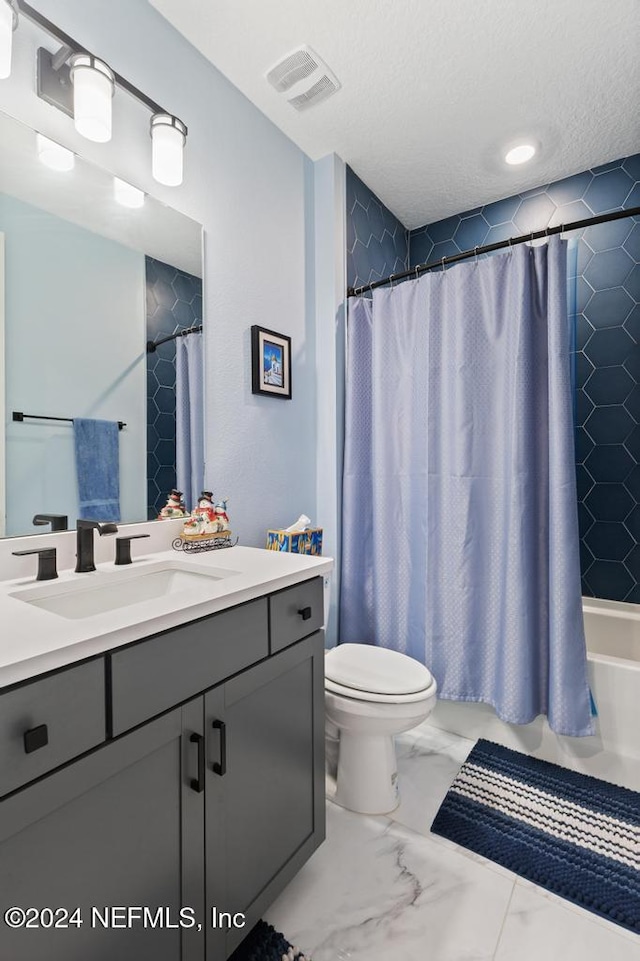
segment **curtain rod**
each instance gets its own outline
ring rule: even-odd
[[[373,290],[394,281],[398,281],[411,277],[416,278],[423,272],[438,267],[442,267],[475,256],[560,233],[628,217],[640,215],[640,205],[628,209],[600,215],[586,219],[543,229],[495,243],[481,246],[442,258],[441,260],[422,264],[410,269],[355,288],[351,287],[347,288],[347,297],[356,296],[367,291]]]
[[[179,337],[188,335],[192,333],[200,332],[204,329],[202,325],[197,325],[192,327],[180,330],[157,341],[148,341],[146,345],[146,353],[153,353],[159,345],[169,342],[178,338]]]

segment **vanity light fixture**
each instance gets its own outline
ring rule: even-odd
[[[180,185],[183,177],[183,155],[188,131],[185,124],[146,95],[23,0],[0,0],[0,15],[9,12],[11,24],[21,15],[40,27],[61,45],[55,54],[41,46],[37,52],[37,95],[73,118],[75,126],[80,134],[95,142],[105,142],[111,139],[112,127],[112,100],[116,89],[124,90],[151,112],[152,174],[159,182],[169,186]],[[0,18],[0,70],[2,65],[3,22]]]
[[[140,208],[144,205],[145,195],[142,190],[117,177],[114,177],[114,197],[117,202],[126,207],[134,209]]]
[[[515,146],[509,150],[504,157],[505,162],[510,165],[517,165],[525,163],[532,159],[536,152],[536,147],[532,144],[528,143],[524,143]]]
[[[89,54],[78,53],[71,56],[68,61],[73,88],[73,103],[74,123],[77,130],[84,137],[95,142],[109,142],[112,134],[112,100],[114,93],[114,75],[108,65]]]
[[[184,124],[177,118],[165,113],[155,113],[151,119],[152,157],[152,169],[153,177],[159,182],[168,186],[176,186],[182,183],[183,175],[183,153],[187,130]]]
[[[0,79],[7,79],[10,75],[11,69],[12,47],[13,33],[17,27],[18,19],[17,11],[12,0],[0,0]]]
[[[37,151],[39,159],[42,163],[51,169],[58,171],[65,172],[72,170],[75,164],[75,156],[73,152],[61,145],[37,132],[36,137]]]

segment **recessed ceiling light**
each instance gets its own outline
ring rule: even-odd
[[[512,148],[505,154],[504,159],[507,164],[512,165],[516,165],[524,163],[530,160],[536,154],[536,148],[531,144],[524,143],[516,146]]]
[[[114,176],[114,194],[116,201],[122,205],[133,209],[142,207],[144,205],[145,195],[143,191],[124,181]]]
[[[72,151],[53,141],[38,132],[36,136],[38,157],[41,162],[50,168],[59,171],[71,171],[74,167],[75,157]]]

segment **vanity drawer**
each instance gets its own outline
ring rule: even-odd
[[[323,577],[317,577],[270,595],[269,601],[270,633],[272,654],[317,631],[323,626],[324,616],[324,602]]]
[[[111,655],[112,732],[115,736],[206,690],[241,670],[268,656],[267,598],[261,598],[240,606],[164,632]]]
[[[0,695],[0,797],[94,747],[105,740],[105,687],[104,662],[101,658],[27,684]]]

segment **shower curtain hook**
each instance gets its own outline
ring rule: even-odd
[[[391,274],[389,278],[391,291],[393,289],[394,283],[393,285],[394,277],[396,275]]]
[[[442,271],[444,274],[445,270],[445,261],[446,257],[443,256],[441,260]]]
[[[415,278],[416,280],[419,279],[419,269],[420,265],[416,265],[415,270]]]
[[[475,246],[474,249],[474,256],[475,264],[477,267],[478,261],[478,246]]]
[[[509,255],[512,255],[513,247],[513,238],[509,237],[508,240],[508,251]]]

